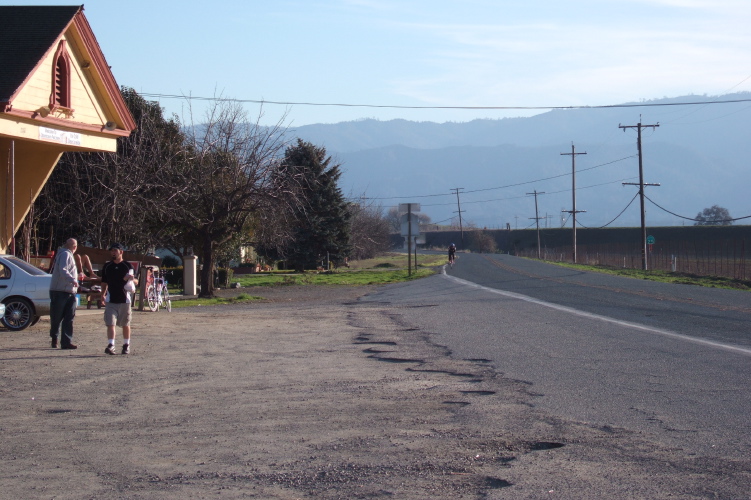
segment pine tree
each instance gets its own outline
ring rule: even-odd
[[[341,176],[340,164],[332,164],[331,156],[327,157],[325,148],[298,139],[297,144],[288,147],[285,153],[284,162],[287,172],[293,173],[294,178],[299,179],[299,186],[302,202],[295,210],[292,238],[284,253],[289,265],[300,272],[306,269],[314,269],[328,258],[335,263],[343,262],[345,257],[349,256],[351,250],[350,239],[350,221],[351,215],[346,201],[337,183]]]

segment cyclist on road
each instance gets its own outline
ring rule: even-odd
[[[449,264],[452,266],[455,260],[456,249],[456,245],[453,243],[451,243],[448,249],[448,256]]]

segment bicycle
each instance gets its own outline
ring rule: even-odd
[[[149,309],[154,312],[158,311],[160,307],[165,307],[171,313],[171,300],[168,289],[168,282],[161,276],[159,271],[150,269],[147,279],[146,297]]]
[[[450,268],[453,268],[456,256],[456,247],[453,243],[449,246],[448,251],[448,263]]]

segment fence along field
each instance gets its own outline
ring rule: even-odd
[[[742,240],[684,241],[669,241],[662,244],[653,244],[648,251],[648,269],[708,276],[720,276],[740,280],[751,280],[751,273],[747,267],[747,261],[750,241]],[[577,263],[596,266],[620,267],[634,269],[642,269],[642,259],[640,242],[634,244],[613,243],[577,245]],[[542,248],[541,252],[543,260],[562,262],[572,262],[572,245],[552,248]],[[536,248],[532,249],[527,248],[514,253],[519,256],[536,258]]]
[[[751,267],[746,265],[751,257],[751,225],[737,226],[684,226],[648,228],[647,234],[654,236],[655,242],[648,253],[648,269],[708,276],[718,276],[745,281],[751,279]],[[633,228],[577,229],[577,263],[581,264],[640,269],[642,265],[640,227]],[[537,235],[534,229],[518,230],[478,230],[494,239],[499,252],[530,258],[537,258]],[[572,262],[572,228],[541,229],[541,257],[545,260],[560,262]],[[460,244],[460,231],[426,232],[426,248],[446,248],[451,241]],[[464,241],[473,241],[467,235],[472,231],[464,231]]]

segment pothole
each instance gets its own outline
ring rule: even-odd
[[[461,390],[460,393],[469,395],[488,396],[496,394],[496,392],[494,391],[482,390]]]
[[[428,373],[436,373],[445,374],[451,376],[473,378],[477,376],[475,374],[467,373],[455,372],[447,370],[429,369],[425,369],[407,368],[407,371],[421,372]]]
[[[390,353],[395,351],[389,350],[384,350],[372,348],[368,348],[363,350],[364,353],[371,354],[373,354]]]
[[[450,405],[462,407],[470,405],[471,403],[464,401],[444,401],[441,403],[448,405]]]
[[[379,361],[394,363],[416,363],[421,364],[425,361],[418,359],[393,358],[391,357],[382,357],[375,355],[368,356]]]
[[[491,477],[485,477],[485,486],[494,489],[498,489],[512,486],[514,484],[509,481],[497,478]]]
[[[540,442],[529,443],[529,447],[530,451],[543,451],[561,448],[565,446],[563,443],[542,441]]]

